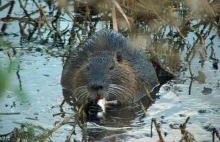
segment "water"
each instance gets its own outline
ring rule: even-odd
[[[191,63],[192,71],[195,76],[198,76],[198,71],[202,71],[205,75],[206,80],[202,83],[196,80],[191,80],[188,68],[188,63],[184,60],[188,51],[186,49],[179,53],[183,65],[188,70],[180,72],[177,78],[168,82],[161,86],[157,94],[158,98],[152,104],[147,111],[148,117],[142,117],[143,113],[140,109],[133,113],[132,119],[127,119],[120,115],[101,121],[98,126],[93,123],[88,123],[88,129],[86,134],[78,125],[76,128],[76,134],[71,138],[79,141],[87,139],[89,141],[156,141],[159,139],[154,126],[153,131],[153,137],[150,137],[150,127],[152,118],[156,118],[161,128],[160,128],[165,141],[177,141],[181,139],[181,134],[180,130],[174,130],[169,127],[170,124],[177,126],[185,122],[186,118],[191,117],[187,126],[187,130],[192,133],[197,141],[212,141],[212,132],[204,128],[209,124],[220,131],[220,71],[213,68],[213,61],[208,57],[203,66],[198,51]],[[4,50],[0,52],[0,66],[6,76],[8,76],[9,84],[8,88],[0,94],[0,113],[19,113],[12,115],[0,115],[0,134],[10,133],[15,127],[20,128],[20,125],[16,122],[24,123],[28,123],[51,129],[55,126],[55,123],[60,123],[64,118],[52,115],[60,112],[59,105],[63,102],[62,88],[60,84],[61,73],[65,58],[59,56],[57,57],[51,56],[45,49],[55,44],[51,41],[42,45],[39,39],[29,42],[21,42],[17,21],[9,23],[6,32],[11,34],[3,37],[3,39],[11,42],[17,53],[12,59],[11,64],[6,52],[13,54],[10,48]],[[53,134],[51,138],[54,141],[65,141],[66,137],[70,132],[73,124],[73,120],[69,123],[64,125]],[[213,47],[216,59],[220,58],[220,41],[217,36],[213,41]],[[72,106],[64,104],[63,108],[66,113],[65,117],[69,116],[73,113]],[[55,55],[59,55],[59,53],[66,53],[65,49],[59,48],[52,49]],[[193,45],[193,34],[188,34],[185,40]],[[105,27],[105,22],[98,22],[98,29]],[[22,11],[17,4],[15,8],[15,14]],[[72,22],[62,21],[61,27],[69,24]],[[211,55],[211,49],[207,47],[207,57]],[[218,31],[214,29],[210,34],[210,37]],[[209,38],[207,38],[206,42],[207,46],[210,43]],[[80,42],[76,39],[74,47]],[[41,49],[39,52],[36,51],[37,47]],[[8,66],[13,63],[12,67]],[[30,7],[34,7],[31,3]]]

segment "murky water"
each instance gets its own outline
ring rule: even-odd
[[[100,126],[88,122],[88,128],[87,133],[83,133],[80,127],[76,126],[76,134],[72,139],[79,141],[87,139],[89,141],[156,141],[159,139],[155,128],[153,128],[153,137],[150,137],[150,127],[152,118],[156,118],[158,123],[160,123],[161,131],[165,141],[177,141],[181,139],[181,135],[180,130],[174,130],[169,127],[170,123],[178,126],[184,122],[189,115],[190,120],[187,126],[187,130],[192,133],[197,141],[212,141],[212,132],[204,128],[209,124],[220,131],[220,74],[219,70],[213,68],[213,61],[208,58],[202,67],[200,55],[196,53],[191,65],[193,74],[198,75],[198,71],[202,71],[205,75],[205,79],[202,83],[196,80],[191,80],[189,70],[180,72],[178,77],[161,86],[157,94],[158,98],[154,102],[147,111],[148,117],[142,117],[143,113],[140,109],[133,113],[132,119],[126,119],[119,115],[112,117],[107,120],[102,120],[99,124]],[[21,127],[17,122],[24,123],[28,123],[45,127],[50,129],[54,127],[56,123],[62,122],[64,118],[52,115],[60,112],[59,106],[63,100],[62,89],[60,82],[64,57],[55,57],[45,52],[46,47],[53,46],[53,43],[49,42],[43,45],[37,40],[21,44],[20,39],[20,35],[17,22],[11,22],[8,26],[7,33],[14,33],[3,38],[12,43],[12,47],[15,47],[17,54],[10,61],[7,55],[8,50],[12,54],[12,49],[5,49],[0,52],[0,68],[8,78],[9,82],[8,88],[0,94],[0,113],[17,113],[9,115],[0,115],[0,134],[10,133],[16,127]],[[72,128],[72,122],[63,126],[54,133],[51,138],[54,141],[65,141],[66,137],[70,132]],[[220,41],[218,37],[213,40],[213,47],[216,59],[220,58]],[[180,54],[180,59],[185,67],[188,68],[188,62],[184,61],[186,56],[187,50],[183,50]],[[64,104],[63,108],[66,113],[66,118],[73,113],[70,105]],[[192,34],[188,34],[186,39],[190,44],[194,43]],[[97,29],[102,29],[106,23],[100,22]],[[61,22],[61,25],[67,25],[72,22]],[[16,12],[22,11],[17,4]],[[207,49],[207,56],[210,56],[211,50]],[[210,35],[215,34],[216,30],[213,30]],[[36,52],[37,48],[43,49]],[[32,47],[32,51],[26,49]],[[62,49],[55,50],[62,52]],[[205,44],[209,44],[208,39]]]

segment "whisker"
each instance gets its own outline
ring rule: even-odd
[[[133,99],[133,93],[127,88],[126,88],[123,86],[115,84],[110,84],[109,89],[109,93],[110,95],[115,97],[117,101],[118,100],[120,102],[125,102]]]
[[[78,99],[79,102],[83,102],[87,100],[89,96],[89,92],[88,91],[87,86],[83,86],[76,88],[73,92],[73,96]]]
[[[125,87],[121,85],[115,84],[110,84],[107,92],[104,93],[103,96],[106,100],[110,99],[114,99],[118,101],[119,102],[124,103],[128,101],[130,101],[134,99],[134,94],[132,93],[136,91],[130,90],[130,89]],[[83,102],[92,99],[90,100],[94,100],[96,98],[95,95],[93,95],[88,91],[87,86],[82,86],[77,88],[73,91],[73,95],[72,96],[76,98],[79,102]]]

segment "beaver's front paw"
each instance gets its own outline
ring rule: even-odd
[[[94,103],[95,104],[91,104],[88,108],[88,111],[87,111],[89,115],[96,115],[96,117],[98,113],[103,111],[103,110],[98,104]]]

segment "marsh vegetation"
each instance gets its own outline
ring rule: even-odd
[[[38,140],[45,141],[123,141],[133,141],[139,140],[148,141],[176,141],[180,140],[219,141],[220,121],[220,73],[218,69],[220,54],[220,2],[216,0],[113,0],[24,0],[13,1],[0,0],[0,119],[0,141],[34,141]],[[167,82],[160,87],[155,99],[148,105],[135,112],[135,117],[131,119],[126,119],[122,117],[113,117],[108,121],[103,120],[98,123],[81,123],[80,116],[84,116],[78,111],[74,111],[73,106],[63,103],[62,89],[60,82],[62,67],[69,52],[93,33],[103,29],[112,29],[121,33],[128,38],[137,47],[146,49],[146,56],[162,65],[164,69],[177,75],[175,79]],[[153,123],[157,127],[150,127]]]

